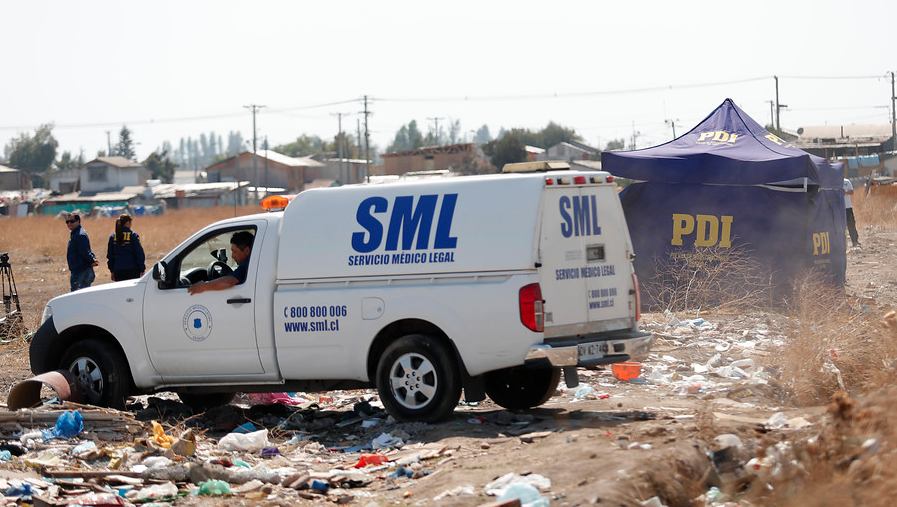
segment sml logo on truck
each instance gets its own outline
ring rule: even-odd
[[[596,195],[584,195],[582,196],[563,196],[559,198],[558,206],[561,218],[560,227],[562,236],[566,238],[600,236],[602,232],[599,220],[599,211]],[[561,281],[614,276],[616,271],[614,264],[601,264],[555,269],[555,279]],[[589,309],[597,309],[614,307],[614,300],[618,292],[616,287],[605,287],[587,291]],[[601,251],[600,258],[593,260],[604,261],[604,249],[601,247],[593,251]]]
[[[348,257],[348,266],[367,266],[372,265],[450,263],[455,261],[454,256],[458,238],[450,235],[458,194],[443,194],[438,211],[439,195],[420,195],[415,204],[413,195],[393,197],[392,204],[386,197],[374,196],[363,200],[356,210],[356,221],[363,230],[353,232],[351,236],[351,247],[356,253]],[[384,253],[375,253],[382,247]]]

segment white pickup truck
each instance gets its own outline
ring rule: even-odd
[[[653,335],[639,329],[639,292],[631,261],[634,255],[613,178],[605,172],[563,170],[459,177],[309,190],[299,194],[282,211],[232,218],[207,226],[184,241],[140,279],[99,285],[57,297],[49,301],[29,353],[34,374],[63,369],[73,371],[90,403],[121,408],[128,395],[173,390],[190,406],[205,407],[228,402],[235,392],[314,391],[376,386],[385,408],[399,420],[436,421],[451,415],[463,392],[467,401],[483,400],[486,395],[505,408],[522,409],[538,406],[554,395],[562,371],[568,386],[576,386],[576,368],[642,358],[649,350]],[[227,275],[237,267],[228,257],[230,237],[240,230],[254,235],[246,281],[225,290],[188,294],[189,285]]]

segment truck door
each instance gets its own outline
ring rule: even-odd
[[[542,261],[542,295],[545,302],[545,331],[548,336],[555,334],[551,328],[556,328],[560,334],[596,331],[587,323],[627,317],[629,310],[627,304],[629,283],[626,277],[631,277],[628,266],[626,239],[617,222],[622,222],[622,211],[617,209],[619,204],[608,199],[618,199],[612,187],[592,185],[559,185],[547,188],[543,195],[543,211],[540,247],[540,257]]]
[[[146,292],[144,307],[144,329],[147,349],[153,366],[165,380],[220,377],[225,376],[259,374],[263,372],[257,345],[255,316],[256,282],[260,255],[258,255],[264,237],[266,222],[260,221],[241,225],[229,225],[203,235],[176,255],[169,264],[169,271],[175,270],[177,281],[172,288],[161,288],[156,284],[150,284]],[[254,234],[246,281],[227,289],[190,295],[187,290],[188,286],[199,281],[226,275],[238,267],[231,257],[230,238],[237,231],[248,231]]]

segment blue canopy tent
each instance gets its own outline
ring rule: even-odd
[[[602,168],[614,175],[635,180],[620,195],[636,253],[635,270],[641,281],[650,280],[665,263],[690,259],[698,269],[708,256],[701,253],[737,248],[770,270],[777,288],[785,288],[798,273],[814,267],[828,280],[840,286],[844,285],[846,266],[845,210],[842,186],[843,163],[832,163],[803,151],[764,129],[727,98],[723,103],[692,130],[668,143],[635,151],[602,153]]]

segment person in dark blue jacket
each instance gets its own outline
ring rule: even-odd
[[[68,213],[65,218],[66,225],[70,231],[70,237],[67,248],[67,262],[70,273],[70,280],[71,292],[82,288],[89,287],[95,279],[95,274],[93,267],[99,264],[91,249],[88,235],[81,225],[79,214]]]
[[[131,230],[132,218],[127,214],[122,214],[116,221],[115,232],[110,236],[107,249],[107,264],[113,281],[119,281],[137,278],[141,276],[145,270],[145,255],[138,234]]]

